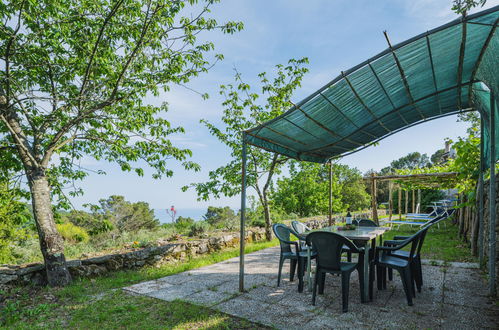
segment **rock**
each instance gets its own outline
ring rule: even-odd
[[[15,281],[18,279],[18,275],[6,274],[0,274],[0,284],[4,284]]]

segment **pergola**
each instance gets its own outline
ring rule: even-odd
[[[240,257],[239,291],[244,291],[244,256],[246,193],[246,150],[248,144],[298,160],[322,163],[359,151],[389,136],[409,127],[435,119],[469,111],[479,111],[481,118],[481,147],[480,202],[479,217],[481,234],[479,239],[483,248],[483,172],[490,167],[490,223],[489,257],[490,293],[495,295],[495,261],[496,257],[495,222],[495,165],[499,155],[496,132],[497,128],[498,104],[496,97],[499,93],[499,36],[496,29],[499,18],[499,5],[487,10],[460,18],[395,45],[391,44],[385,31],[388,49],[346,71],[281,115],[269,121],[243,132]]]

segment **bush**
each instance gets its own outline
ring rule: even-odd
[[[199,236],[207,232],[210,228],[209,224],[203,221],[198,221],[200,222],[196,222],[191,225],[190,230],[188,235],[191,237],[195,236]]]
[[[194,223],[195,222],[193,218],[187,217],[185,217],[179,216],[175,222],[174,226],[175,230],[182,234],[184,234],[188,233],[191,229],[191,227]]]
[[[66,223],[62,224],[57,224],[57,229],[65,241],[72,242],[87,242],[89,239],[89,235],[85,229],[81,227],[75,225],[71,223]]]

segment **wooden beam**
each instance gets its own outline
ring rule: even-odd
[[[389,206],[388,204],[389,210],[389,221],[393,220],[392,219],[393,205],[393,192],[392,194],[393,186],[393,182],[389,182]]]
[[[407,190],[405,190],[405,214],[409,213],[408,212],[408,208],[409,196],[409,191]]]
[[[402,218],[402,191],[400,186],[399,185],[398,192],[398,206],[399,220],[403,219]]]
[[[431,178],[452,177],[456,177],[460,173],[456,172],[444,172],[440,173],[422,173],[418,174],[400,175],[395,175],[377,176],[376,179],[378,181],[387,181],[396,180],[403,181],[411,179],[420,179]],[[371,178],[369,177],[364,177],[363,180],[371,180]]]
[[[412,213],[416,213],[415,206],[415,191],[413,188],[412,193]]]

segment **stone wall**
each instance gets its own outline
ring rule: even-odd
[[[130,250],[118,253],[85,259],[67,261],[68,267],[73,277],[89,277],[101,275],[108,272],[123,269],[130,269],[139,268],[145,266],[159,266],[165,263],[185,259],[189,257],[205,254],[221,250],[227,248],[238,246],[239,242],[239,232],[234,233],[224,233],[213,237],[179,242],[174,242],[158,241],[156,246],[139,249]],[[46,282],[45,268],[42,263],[35,263],[23,265],[0,265],[0,284],[23,284],[44,285]],[[246,242],[265,240],[265,232],[263,228],[248,228],[246,232]]]
[[[147,266],[158,266],[162,264],[212,252],[239,245],[239,232],[218,234],[212,237],[193,240],[176,242],[158,241],[155,246],[139,249],[128,250],[123,252],[78,260],[71,260],[66,263],[73,277],[89,277],[101,275],[108,272],[123,269],[132,269]],[[0,265],[0,285],[11,284],[22,284],[44,285],[46,281],[45,268],[43,263],[34,263],[23,265]],[[246,232],[246,242],[261,241],[265,239],[265,232],[263,228],[248,228]],[[316,229],[328,226],[328,217],[321,216],[310,218],[304,221],[310,228]],[[355,214],[355,218],[370,218],[369,213]],[[338,222],[344,221],[344,217],[335,217],[334,220]]]
[[[485,256],[489,256],[490,230],[490,214],[489,203],[490,181],[486,181],[484,184],[484,252]],[[497,215],[499,211],[499,173],[496,177],[496,208],[495,212],[496,216],[496,224],[495,228],[496,244],[496,287],[499,287],[499,218]],[[488,272],[488,263],[486,268]]]

